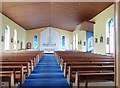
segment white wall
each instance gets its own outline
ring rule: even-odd
[[[73,41],[72,36],[72,32],[60,29],[56,28],[52,28],[58,31],[59,33],[60,38],[59,36],[59,42],[58,47],[59,45],[58,50],[61,50],[62,48],[62,36],[63,36],[67,37],[65,39],[65,49],[68,50],[69,50],[70,43],[71,45],[72,43],[72,39]],[[33,41],[34,35],[37,35],[38,37],[38,45],[40,45],[40,32],[46,29],[48,27],[43,27],[45,28],[40,28],[32,30],[27,30],[26,35],[26,40],[27,42],[31,42],[32,44],[33,45]],[[40,46],[37,48],[40,49]],[[32,49],[33,47],[32,45]]]
[[[49,27],[47,28],[41,32],[40,33],[40,50],[49,52],[50,51],[54,51],[58,50],[59,38],[59,32],[52,28],[53,27]]]
[[[110,7],[106,9],[102,12],[93,18],[94,19],[90,20],[95,22],[94,27],[94,39],[97,38],[98,38],[98,43],[95,43],[94,41],[94,53],[106,54],[106,41],[107,43],[106,38],[106,23],[109,18],[114,18],[114,5],[111,5]],[[100,43],[100,38],[102,34],[103,38],[103,43]]]
[[[11,37],[12,39],[14,35],[14,31],[16,28],[17,32],[17,40],[19,40],[19,42],[17,46],[18,46],[17,49],[20,49],[20,42],[24,43],[21,45],[23,45],[22,48],[25,49],[26,47],[26,30],[11,20],[4,15],[2,15],[2,28],[0,30],[2,30],[2,32],[1,32],[4,37],[5,33],[5,27],[8,25],[10,28],[10,40],[11,42]],[[13,51],[13,43],[10,42],[10,46],[10,51]],[[3,52],[4,50],[5,41],[1,43],[2,49]]]
[[[80,26],[77,27],[76,28],[73,32],[73,36],[77,34],[78,34],[78,41],[80,42],[81,40],[82,44],[78,44],[78,51],[81,51],[86,52],[86,44],[84,47],[84,42],[86,42],[86,31],[82,30],[80,27]]]

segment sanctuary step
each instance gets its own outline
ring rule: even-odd
[[[31,88],[35,87],[42,88],[71,88],[71,87],[68,83],[66,78],[64,76],[63,72],[62,72],[60,67],[58,63],[57,62],[56,58],[55,58],[54,54],[44,54],[40,61],[39,62],[36,67],[26,79],[22,85],[21,88],[25,88],[27,87]]]

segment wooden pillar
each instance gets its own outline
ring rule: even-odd
[[[116,51],[115,49],[116,53],[116,56],[115,54],[116,60],[115,58],[116,64],[115,63],[116,68],[116,72],[115,70],[116,74],[115,81],[116,81],[116,85],[117,87],[115,88],[119,87],[117,88],[120,88],[120,1],[118,2],[116,2],[115,5],[115,28],[116,38],[115,36],[116,44],[116,49],[115,47]]]

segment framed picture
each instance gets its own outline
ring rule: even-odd
[[[107,44],[109,44],[109,40],[110,41],[108,37],[107,39]]]
[[[80,44],[82,44],[82,41],[80,39]]]
[[[103,40],[103,36],[100,37],[100,41],[102,44]]]
[[[96,37],[95,39],[95,43],[98,43],[98,39]]]
[[[19,40],[17,40],[17,43],[19,43]]]
[[[11,43],[13,43],[13,38],[11,38]]]
[[[84,40],[84,45],[85,47],[86,43]]]

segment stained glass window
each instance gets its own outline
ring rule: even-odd
[[[34,37],[34,49],[37,49],[38,47],[38,38],[36,34]]]
[[[65,46],[65,36],[62,36],[62,47],[64,50]]]

